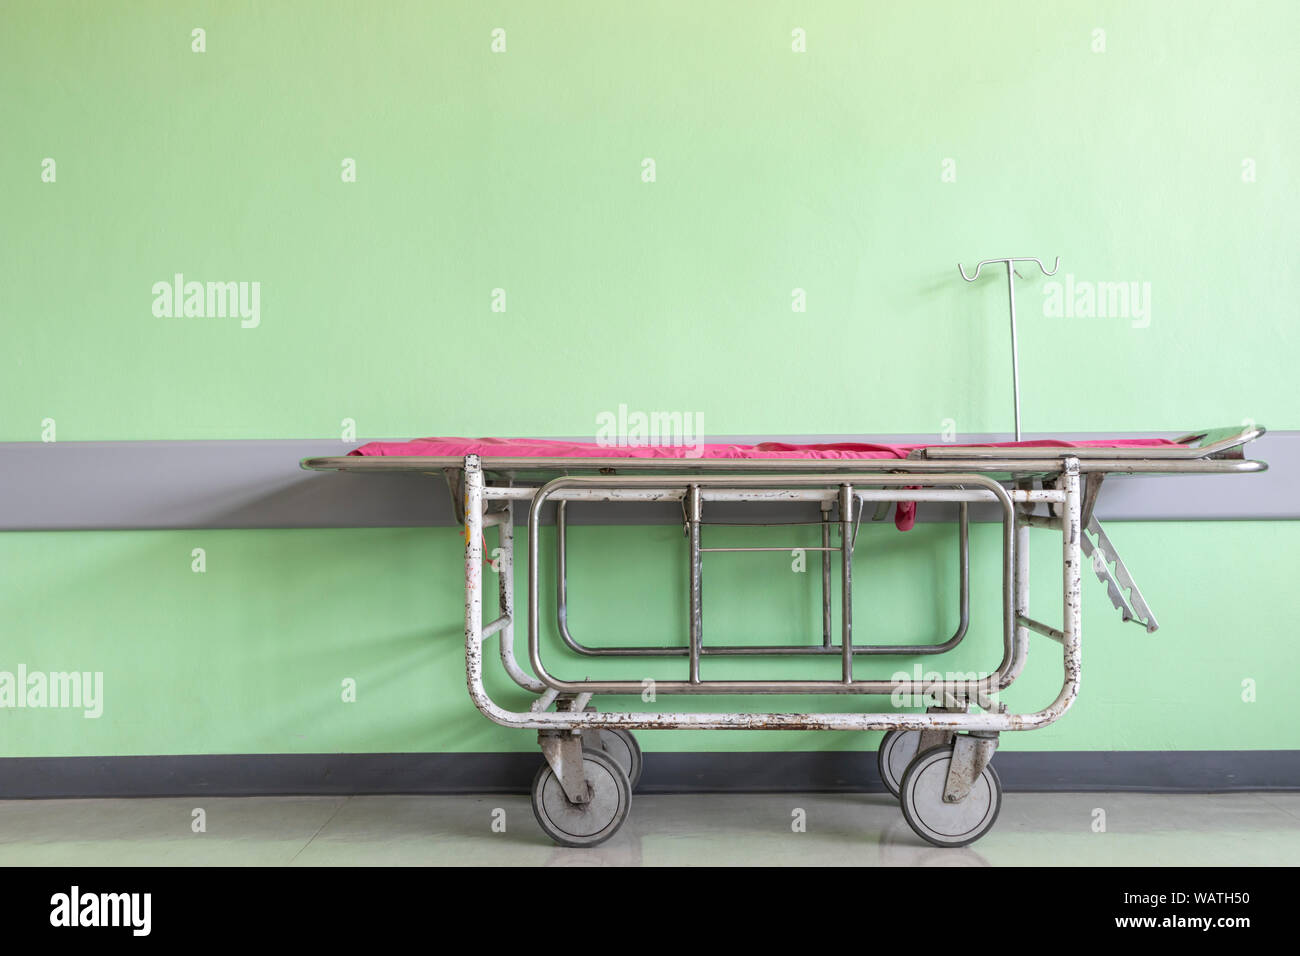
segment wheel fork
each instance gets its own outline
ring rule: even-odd
[[[954,735],[953,749],[946,780],[943,798],[945,803],[959,803],[968,796],[973,785],[990,761],[998,746],[1000,736],[996,733],[972,732]]]
[[[543,754],[569,800],[576,804],[590,803],[591,793],[585,775],[583,764],[583,740],[580,732],[564,730],[539,730],[538,741]]]

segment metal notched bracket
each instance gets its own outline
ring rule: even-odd
[[[1124,621],[1135,621],[1144,626],[1149,633],[1156,631],[1159,625],[1134,580],[1095,516],[1086,522],[1081,542],[1083,554],[1092,559],[1092,566],[1099,580],[1106,584],[1108,595],[1114,607],[1120,611]],[[1095,544],[1089,535],[1096,539]]]

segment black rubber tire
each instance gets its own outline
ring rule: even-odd
[[[533,811],[540,827],[558,845],[577,848],[594,847],[611,838],[623,824],[630,810],[631,788],[626,773],[614,759],[602,751],[583,750],[583,770],[592,799],[587,804],[573,804],[567,797],[549,764],[543,764],[534,779],[531,792]]]
[[[921,731],[912,731],[890,730],[884,735],[877,751],[877,766],[879,775],[888,792],[895,798],[899,798],[901,791],[901,781],[907,767],[917,754]]]
[[[613,758],[624,770],[628,777],[631,788],[635,791],[643,772],[643,756],[638,742],[632,732],[626,730],[605,728],[598,731],[603,751]]]
[[[948,745],[931,748],[920,754],[910,764],[901,784],[900,804],[905,818],[915,833],[933,846],[949,848],[962,847],[975,842],[992,828],[999,814],[1002,800],[1002,788],[997,774],[991,764],[984,768],[965,801],[960,804],[944,804],[942,798],[953,747]]]

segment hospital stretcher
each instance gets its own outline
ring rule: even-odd
[[[1227,475],[1264,471],[1267,464],[1244,458],[1243,447],[1264,432],[1254,426],[1194,433],[1172,440],[913,445],[868,444],[704,446],[701,457],[688,457],[681,447],[628,448],[525,440],[428,439],[407,443],[371,443],[346,456],[304,459],[307,470],[420,473],[445,478],[464,532],[466,676],[470,697],[480,713],[503,726],[536,730],[545,760],[534,782],[531,801],[540,826],[557,844],[592,847],[614,835],[626,817],[642,760],[633,730],[728,729],[887,731],[876,756],[882,779],[918,836],[938,846],[966,846],[991,829],[1001,806],[1001,784],[990,762],[1002,732],[1032,730],[1058,721],[1079,693],[1081,657],[1081,585],[1086,557],[1123,618],[1155,631],[1155,617],[1096,517],[1095,505],[1104,482],[1126,475]],[[591,647],[574,637],[567,619],[567,508],[571,503],[666,502],[681,509],[688,567],[685,601],[689,611],[684,641],[632,646]],[[821,566],[821,634],[806,643],[736,644],[705,642],[702,581],[703,555],[715,551],[788,551],[798,548],[708,548],[701,540],[707,510],[724,501],[806,509],[821,535]],[[957,630],[940,644],[867,643],[854,634],[853,551],[864,512],[879,520],[893,507],[899,528],[909,528],[916,502],[956,505],[960,586]],[[863,658],[943,654],[964,639],[969,623],[969,508],[990,503],[1000,517],[1002,661],[988,674],[960,680],[898,680],[881,673],[865,674]],[[555,515],[556,628],[565,648],[582,657],[677,660],[672,677],[654,680],[652,696],[641,673],[622,679],[561,679],[542,662],[540,584],[542,513]],[[656,709],[659,695],[896,695],[930,700],[924,712],[833,709],[827,712],[710,712]],[[1026,662],[1031,633],[1061,645],[1063,678],[1056,699],[1036,712],[1013,712],[996,697],[1018,678]],[[1030,616],[1029,550],[1032,528],[1059,535],[1063,620],[1056,626]],[[719,679],[709,675],[714,657],[820,657],[839,662],[833,676],[817,679]],[[515,655],[514,533],[516,507],[527,507],[527,670]],[[484,647],[495,636],[504,672],[537,698],[528,710],[510,710],[493,700],[484,686]],[[485,529],[496,529],[497,614],[483,622]],[[591,704],[596,695],[630,696],[657,704],[635,710],[599,710]],[[833,563],[839,554],[838,643],[833,632]]]

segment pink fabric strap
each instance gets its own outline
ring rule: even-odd
[[[1168,439],[1127,439],[1078,441],[1042,440],[961,445],[935,443],[927,444],[899,444],[860,442],[797,444],[781,442],[765,442],[757,444],[653,445],[634,446],[529,438],[487,438],[431,437],[402,442],[370,442],[352,451],[351,455],[388,456],[462,457],[473,454],[483,457],[521,457],[659,459],[816,459],[839,460],[868,459],[902,459],[917,448],[940,447],[1025,447],[1060,448],[1083,447],[1155,447],[1177,445]],[[898,502],[895,511],[895,523],[899,530],[910,530],[915,523],[916,502]]]

